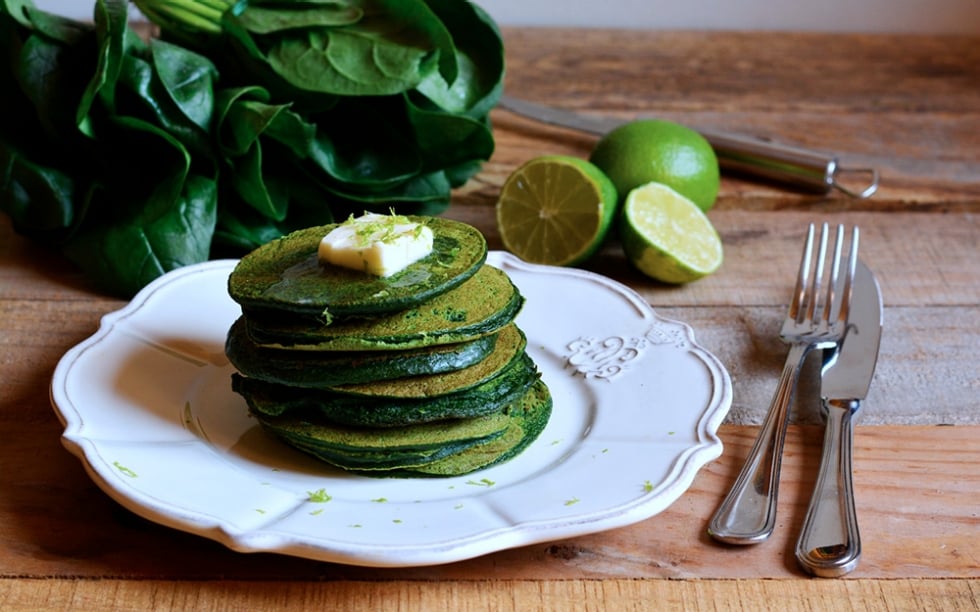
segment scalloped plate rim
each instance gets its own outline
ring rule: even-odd
[[[684,450],[674,459],[669,478],[650,493],[599,512],[550,520],[530,520],[460,538],[403,546],[396,543],[380,545],[345,542],[314,537],[300,538],[276,533],[274,529],[237,530],[220,517],[187,511],[165,500],[148,499],[143,493],[127,487],[113,466],[100,455],[99,440],[79,434],[87,407],[78,405],[64,388],[75,364],[85,356],[86,351],[111,337],[117,327],[153,300],[159,291],[192,275],[230,271],[236,260],[224,259],[189,265],[165,274],[147,285],[126,306],[102,316],[97,332],[66,352],[55,368],[50,389],[52,406],[63,426],[62,444],[82,461],[85,471],[97,486],[117,502],[137,514],[162,525],[206,537],[239,552],[273,552],[323,561],[373,567],[409,567],[449,563],[520,546],[604,531],[646,520],[667,508],[690,487],[699,469],[721,455],[723,448],[717,432],[732,403],[731,378],[719,360],[696,343],[693,329],[685,323],[661,317],[635,290],[600,274],[576,268],[557,268],[524,262],[507,253],[491,250],[487,263],[519,273],[585,280],[597,284],[631,302],[641,317],[681,328],[690,344],[687,350],[696,355],[708,371],[713,384],[709,404],[702,409],[696,423],[698,443]],[[534,332],[525,330],[530,339]]]

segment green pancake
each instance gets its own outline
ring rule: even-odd
[[[501,412],[487,416],[429,424],[422,424],[392,429],[358,428],[330,424],[292,415],[273,417],[259,413],[253,413],[263,428],[292,446],[338,467],[362,471],[387,470],[419,466],[501,436],[510,424],[510,418]]]
[[[374,475],[384,475],[393,470],[420,466],[440,460],[478,445],[486,441],[504,435],[505,430],[483,438],[456,443],[450,443],[437,448],[413,451],[376,452],[370,451],[357,452],[351,451],[340,451],[321,448],[304,440],[282,439],[285,443],[324,462],[345,470]]]
[[[246,332],[244,317],[240,317],[231,327],[226,340],[225,353],[229,360],[242,375],[264,381],[300,387],[327,388],[343,384],[362,383],[454,371],[477,364],[491,354],[496,343],[497,335],[491,334],[461,343],[394,352],[375,351],[337,352],[293,351],[261,347],[253,343]]]
[[[317,351],[403,350],[464,341],[495,332],[515,319],[525,300],[503,270],[484,264],[473,276],[458,287],[411,308],[377,317],[348,319],[328,325],[311,326],[305,321],[297,321],[281,317],[261,316],[246,310],[248,335],[257,344],[265,347]]]
[[[252,412],[268,416],[291,414],[307,415],[310,420],[322,420],[331,423],[364,427],[387,428],[482,416],[498,412],[522,396],[538,379],[537,367],[529,357],[523,355],[496,376],[475,386],[457,392],[426,398],[395,398],[354,396],[322,390],[313,390],[268,383],[233,374],[233,390],[243,396]]]
[[[440,459],[436,459],[423,465],[402,470],[395,470],[385,475],[391,476],[417,476],[444,477],[459,476],[500,464],[513,458],[525,450],[543,431],[551,416],[553,401],[549,390],[543,381],[538,381],[521,399],[510,407],[506,412],[511,420],[511,425],[502,435],[492,438]]]
[[[351,316],[370,316],[412,308],[459,285],[474,274],[486,260],[487,248],[485,239],[479,231],[464,223],[438,217],[408,217],[412,222],[426,223],[434,232],[434,251],[391,277],[378,277],[359,271],[318,263],[319,241],[339,224],[333,224],[300,230],[261,246],[241,259],[229,277],[228,293],[248,313],[271,315],[298,315],[312,318],[323,324]]]
[[[334,386],[330,390],[339,394],[367,398],[424,398],[460,392],[478,385],[498,375],[517,360],[524,359],[523,351],[526,347],[526,336],[515,324],[510,324],[498,331],[493,351],[486,358],[471,366],[449,372],[429,374],[393,380],[382,380],[368,383],[346,384]]]
[[[489,416],[394,429],[349,428],[319,424],[302,418],[254,414],[263,428],[286,443],[325,462],[346,470],[381,477],[446,477],[463,475],[507,461],[524,451],[544,431],[552,411],[552,398],[546,384],[539,380],[525,394],[502,411]]]

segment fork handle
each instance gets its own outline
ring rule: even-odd
[[[852,473],[853,414],[861,404],[856,400],[832,400],[824,403],[827,418],[821,462],[815,487],[796,549],[796,557],[805,570],[819,577],[836,577],[849,573],[857,566],[861,553],[861,544],[853,492]]]
[[[811,346],[805,343],[795,343],[791,346],[763,425],[736,481],[709,523],[708,532],[714,539],[731,544],[754,544],[766,540],[773,531],[775,524],[780,466],[788,419],[789,410],[800,368]]]

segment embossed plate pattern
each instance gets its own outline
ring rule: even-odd
[[[234,260],[213,261],[176,270],[150,284],[123,309],[105,316],[97,333],[68,352],[58,364],[51,386],[52,403],[64,425],[63,444],[79,458],[97,485],[125,507],[155,522],[214,539],[237,551],[269,551],[326,561],[368,566],[413,566],[453,562],[503,549],[601,531],[647,519],[666,508],[688,488],[699,468],[722,453],[717,431],[731,404],[731,381],[718,359],[698,346],[688,325],[659,317],[637,293],[605,277],[578,270],[528,265],[505,253],[492,252],[488,262],[507,271],[528,300],[517,321],[529,338],[528,350],[554,394],[554,415],[541,437],[525,452],[508,463],[462,477],[445,479],[379,479],[351,475],[321,464],[267,437],[247,415],[243,400],[229,390],[232,368],[223,355],[224,335],[240,311],[224,290]]]

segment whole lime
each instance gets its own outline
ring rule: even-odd
[[[651,182],[657,182],[667,185],[696,204],[704,212],[714,205],[720,186],[720,175],[717,157],[711,146],[703,136],[689,127],[669,121],[656,119],[644,119],[626,123],[609,132],[598,141],[589,159],[612,180],[622,200],[634,189]]]

